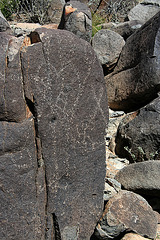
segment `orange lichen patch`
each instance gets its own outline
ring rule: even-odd
[[[51,29],[57,29],[58,28],[58,24],[46,24],[41,26],[44,28]]]
[[[77,8],[73,8],[70,4],[69,6],[66,6],[65,9],[65,14],[66,16],[71,13],[77,10]]]
[[[31,117],[32,115],[32,114],[28,106],[26,104],[26,117],[27,119]]]
[[[31,45],[31,41],[30,37],[26,36],[25,37],[21,46],[20,50],[24,49],[23,48],[28,46]]]

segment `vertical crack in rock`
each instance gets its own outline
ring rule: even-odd
[[[37,103],[35,98],[33,95],[33,101],[32,101],[26,97],[25,86],[25,82],[23,66],[22,61],[23,55],[22,57],[22,52],[20,52],[21,67],[22,77],[22,83],[25,101],[26,102],[26,106],[28,107],[30,112],[32,113],[34,121],[35,142],[36,146],[37,163],[37,167],[35,179],[36,190],[37,204],[37,208],[38,216],[41,215],[40,218],[39,224],[41,225],[42,233],[44,237],[44,239],[46,239],[47,225],[48,225],[47,221],[48,195],[48,191],[46,174],[46,170],[43,158],[42,149],[42,143],[39,135],[38,124],[38,120]]]
[[[57,215],[56,217],[55,213],[52,213],[53,220],[54,234],[55,240],[61,240],[61,236],[58,222]]]

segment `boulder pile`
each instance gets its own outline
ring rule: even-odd
[[[91,12],[84,2],[72,1],[58,4],[58,11],[62,11],[61,18],[59,12],[54,23],[46,26],[37,25],[17,33],[15,28],[13,33],[3,15],[0,15],[0,50],[1,54],[0,69],[0,160],[0,199],[2,206],[1,210],[2,215],[0,239],[55,240],[131,240],[160,239],[160,233],[160,94],[160,53],[160,6],[158,0],[143,0],[130,10],[127,21],[120,23],[106,23],[101,25],[101,29],[91,38]],[[105,152],[105,129],[107,129]],[[68,6],[71,11],[68,15]]]

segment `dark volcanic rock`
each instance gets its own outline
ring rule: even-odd
[[[9,36],[4,33],[0,33],[0,54],[1,52],[0,59],[0,120],[3,121],[15,121],[17,122],[22,120],[25,119],[26,115],[26,108],[24,96],[23,83],[23,79],[21,69],[21,63],[20,58],[19,49],[22,43],[22,41],[17,39],[14,37]]]
[[[122,169],[116,174],[115,179],[122,184],[122,185],[126,190],[130,190],[141,194],[156,196],[160,196],[160,180],[159,182],[160,176],[160,161],[146,161],[148,162],[144,162],[131,164],[127,166]]]
[[[156,95],[160,90],[160,77],[159,62],[160,58],[159,51],[160,39],[159,41],[160,18],[160,12],[156,16],[151,19],[127,39],[126,43],[122,51],[117,65],[113,73],[105,77],[107,86],[109,106],[115,110],[123,110],[127,112],[135,110],[145,105],[158,96]]]
[[[22,122],[23,123],[0,122],[0,193],[0,212],[1,216],[0,229],[0,240],[8,240],[15,239],[19,240],[24,239],[44,239],[45,213],[45,200],[38,210],[38,192],[36,176],[37,176],[37,162],[34,131],[34,124],[33,117],[29,119]]]
[[[90,10],[87,6],[87,5],[78,1],[70,1],[64,6],[63,13],[61,19],[61,21],[58,28],[67,30],[73,33],[79,37],[89,42],[90,42],[92,35],[92,18]],[[72,12],[69,14],[66,13],[66,9],[68,6],[68,5],[72,6],[72,8],[74,12]]]
[[[159,97],[153,101],[149,104],[142,108],[135,114],[129,114],[125,117],[123,119],[118,128],[116,139],[116,146],[115,150],[117,154],[121,157],[125,157],[132,162],[139,162],[147,160],[153,160],[155,159],[160,160],[160,127],[159,129],[160,123],[160,97]]]
[[[24,75],[25,89],[25,93],[30,105],[34,105],[34,110],[36,118],[38,136],[41,140],[43,161],[44,161],[46,168],[47,191],[48,195],[47,210],[48,217],[52,219],[54,226],[58,224],[61,234],[61,239],[65,240],[72,239],[89,239],[92,233],[103,208],[103,197],[105,170],[105,151],[104,136],[108,115],[106,93],[102,69],[90,44],[67,31],[55,30],[39,29],[31,35],[32,42],[36,42],[22,52],[22,63]]]
[[[155,213],[145,199],[137,194],[127,191],[121,191],[110,199],[106,205],[105,210],[97,228],[96,232],[100,234],[98,239],[112,239],[115,237],[119,236],[119,234],[125,231],[131,231],[143,236],[153,239],[155,239],[156,235],[157,227],[157,217]],[[99,238],[103,234],[104,238]]]

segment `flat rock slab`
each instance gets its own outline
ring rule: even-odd
[[[148,204],[146,200],[139,195],[132,192],[126,191],[121,191],[109,200],[105,207],[105,210],[97,228],[99,233],[104,233],[104,237],[106,233],[106,238],[109,239],[119,236],[120,233],[128,230],[136,233],[142,236],[144,236],[153,239],[156,237],[157,227],[157,219],[156,215],[149,204]]]
[[[123,187],[127,190],[129,190],[143,194],[155,196],[160,196],[160,180],[159,182],[160,176],[160,161],[148,161],[144,162],[131,164],[127,166],[122,169],[116,174],[115,179],[122,184]]]
[[[25,89],[26,97],[31,106],[34,105],[34,113],[36,118],[37,130],[37,134],[41,141],[43,159],[46,169],[47,193],[47,213],[52,219],[53,225],[59,226],[59,230],[57,234],[61,235],[61,239],[65,240],[74,239],[89,239],[92,233],[103,208],[103,196],[105,172],[105,144],[104,140],[105,130],[108,119],[108,113],[106,92],[102,69],[94,52],[89,43],[83,40],[78,38],[73,34],[67,31],[43,29],[38,29],[30,36],[33,43],[25,49],[22,54],[22,66],[24,75]]]

